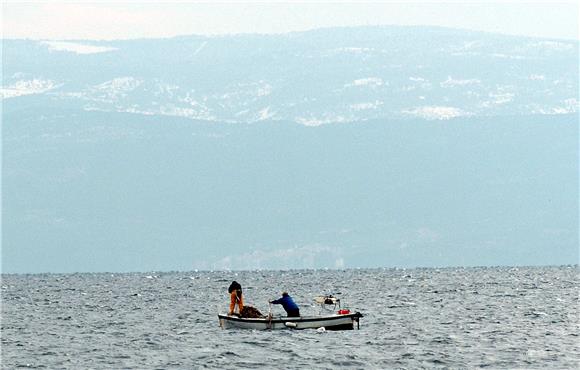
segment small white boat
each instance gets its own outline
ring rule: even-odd
[[[218,314],[220,325],[222,329],[238,328],[241,329],[266,330],[289,329],[317,329],[323,327],[327,330],[352,330],[356,321],[357,329],[359,326],[359,319],[363,316],[358,312],[354,313],[336,314],[320,316],[284,317],[248,318],[243,318],[221,314]]]
[[[222,314],[218,314],[219,323],[222,329],[236,328],[241,329],[266,330],[291,329],[301,330],[302,329],[316,329],[323,328],[326,330],[353,330],[356,322],[357,330],[359,327],[359,319],[364,316],[359,312],[352,313],[348,310],[338,310],[338,313],[319,314],[321,315],[295,317],[273,316],[271,314],[262,318],[244,318]],[[334,297],[317,297],[316,302],[321,304],[322,308],[326,304],[339,304],[340,301]]]

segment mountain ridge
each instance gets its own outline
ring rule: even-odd
[[[55,105],[68,100],[89,110],[120,111],[167,116],[181,116],[218,122],[245,122],[289,120],[306,125],[317,125],[394,117],[405,118],[448,119],[452,117],[573,113],[578,111],[577,43],[515,36],[499,36],[475,31],[464,33],[445,28],[361,27],[350,29],[324,29],[287,35],[222,36],[218,38],[191,36],[154,40],[128,40],[85,45],[71,42],[27,41],[5,43],[5,71],[0,92],[4,100],[27,94],[45,94],[53,97]]]
[[[484,34],[488,35],[521,38],[537,39],[578,43],[580,41],[564,38],[553,37],[531,36],[505,33],[490,31],[477,30],[466,28],[431,25],[369,25],[347,26],[335,26],[321,27],[309,29],[283,32],[246,32],[234,33],[212,34],[198,34],[194,33],[163,37],[140,37],[120,39],[94,39],[86,38],[70,39],[48,38],[0,38],[0,40],[15,41],[52,41],[75,42],[86,42],[105,43],[114,42],[155,40],[159,41],[183,38],[194,38],[198,37],[205,38],[225,38],[243,36],[280,36],[329,31],[334,32],[340,31],[378,29],[400,29],[426,31],[433,30],[449,31],[455,33],[459,32],[464,33]]]

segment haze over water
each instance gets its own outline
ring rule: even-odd
[[[506,368],[576,368],[580,365],[578,301],[578,266],[557,267],[408,269],[313,270],[225,272],[201,272],[2,275],[2,368],[305,368],[320,369],[342,367],[360,368],[477,367]],[[343,306],[363,313],[360,330],[337,332],[220,330],[216,314],[227,310],[227,287],[233,278],[243,284],[246,303],[267,313],[267,300],[277,297],[281,290],[288,290],[300,305],[302,314],[317,313],[312,301],[315,295],[333,293],[342,297]]]

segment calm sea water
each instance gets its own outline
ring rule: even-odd
[[[440,367],[463,368],[483,367],[498,368],[578,368],[580,364],[579,291],[579,268],[571,267],[432,269],[387,269],[331,271],[178,272],[172,273],[2,275],[2,368],[136,368],[140,369],[203,368],[297,368],[320,369],[343,367],[358,368],[427,368]],[[269,299],[277,298],[281,290],[288,290],[300,305],[302,314],[316,313],[312,300],[316,295],[332,293],[341,296],[343,306],[364,313],[360,330],[336,332],[220,330],[216,313],[226,311],[228,304],[227,286],[234,278],[243,285],[246,302],[267,313]]]

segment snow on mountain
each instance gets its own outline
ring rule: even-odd
[[[404,110],[403,113],[412,116],[423,118],[429,120],[447,120],[453,118],[474,115],[471,113],[462,111],[461,109],[453,107],[441,106],[424,106],[408,110]]]
[[[382,105],[383,105],[383,102],[378,100],[374,102],[370,102],[351,104],[350,106],[351,110],[358,111],[364,110],[377,109]]]
[[[177,116],[191,119],[242,123],[270,120],[294,121],[300,124],[311,125],[390,118],[421,117],[428,119],[447,119],[464,116],[482,116],[547,114],[578,111],[578,44],[571,41],[557,41],[425,27],[361,27],[348,29],[329,29],[283,35],[241,35],[212,37],[192,36],[169,39],[97,42],[43,41],[40,49],[36,41],[4,40],[4,76],[0,92],[3,98],[34,94],[47,94],[57,103],[75,104],[89,110]]]
[[[567,99],[555,105],[544,105],[538,104],[530,106],[530,111],[534,114],[548,114],[552,115],[557,114],[563,114],[578,113],[580,110],[580,102],[576,99]]]
[[[143,80],[130,77],[120,77],[89,88],[92,98],[103,101],[113,103],[118,101],[123,98],[126,98],[133,91],[143,84]]]
[[[31,80],[21,80],[14,82],[9,85],[0,88],[0,98],[4,99],[27,95],[40,94],[47,92],[56,88],[58,84],[52,80],[36,79]]]
[[[102,53],[117,50],[117,48],[104,46],[98,46],[65,41],[44,41],[40,43],[48,47],[50,51],[62,51],[69,52],[77,54],[89,54]]]
[[[359,86],[363,86],[378,87],[384,85],[385,83],[381,78],[377,77],[369,77],[367,78],[363,78],[357,79],[345,85],[345,87]]]
[[[476,85],[481,84],[481,80],[475,78],[473,79],[453,79],[450,75],[445,81],[440,83],[440,86],[445,88],[448,87],[464,86],[471,85]]]

